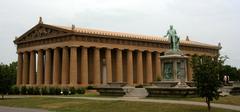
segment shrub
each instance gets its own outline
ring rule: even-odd
[[[20,93],[20,88],[15,86],[13,89],[13,93],[17,95],[21,94]]]
[[[27,90],[26,86],[22,86],[21,89],[21,93],[22,95],[26,95],[27,94]]]
[[[36,95],[40,95],[41,91],[42,90],[38,87],[35,87],[33,90],[33,94]]]
[[[34,88],[32,87],[28,87],[27,90],[27,94],[32,95],[33,95],[34,91]]]
[[[74,87],[70,87],[69,90],[69,94],[76,94],[76,89]]]
[[[55,95],[55,88],[54,87],[50,87],[49,90],[49,94],[51,95]]]
[[[59,88],[55,88],[55,95],[61,95],[61,89]]]
[[[61,95],[62,90],[61,89],[61,88],[54,87],[50,87],[49,90],[49,94],[52,95]]]
[[[19,88],[16,86],[12,86],[10,91],[9,94],[13,94],[16,95],[20,94],[20,88]]]
[[[85,92],[85,88],[81,87],[77,89],[76,88],[76,92],[79,94],[84,94]]]
[[[89,87],[88,85],[86,89],[89,90],[94,90],[95,89],[94,86],[89,85]]]
[[[63,88],[62,91],[63,96],[64,95],[68,95],[69,94],[69,90],[67,88]]]
[[[161,81],[162,80],[160,76],[158,76],[157,79],[157,81]]]
[[[41,95],[49,95],[50,94],[47,87],[43,87],[42,89],[41,87]]]

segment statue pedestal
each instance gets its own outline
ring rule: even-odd
[[[160,56],[162,68],[162,73],[163,81],[176,81],[180,83],[185,83],[183,82],[187,81],[187,63],[188,57],[183,55],[183,53],[179,50],[175,51],[169,50],[171,51],[166,52],[164,56]]]

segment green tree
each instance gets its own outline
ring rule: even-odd
[[[216,100],[219,98],[219,94],[218,90],[221,86],[221,82],[219,79],[219,72],[221,71],[222,67],[223,64],[225,60],[223,58],[204,56],[198,56],[194,55],[192,59],[193,74],[195,85],[196,83],[197,90],[200,97],[205,98],[205,100],[208,106],[208,111],[210,112],[211,108],[210,103],[213,99],[217,99]]]
[[[240,69],[238,69],[237,74],[237,78],[239,82],[240,80]]]
[[[8,73],[10,76],[12,80],[11,79],[11,84],[15,84],[16,82],[17,68],[17,61],[13,61],[15,62],[10,63],[9,68],[9,72]]]
[[[233,67],[229,65],[224,65],[222,68],[221,72],[220,73],[220,80],[223,80],[224,75],[228,75],[230,79],[230,80],[235,81],[239,80],[238,71],[236,67]]]
[[[16,76],[16,70],[17,72],[16,64],[17,66],[16,62],[11,63],[10,65],[0,64],[0,93],[2,97],[2,99],[4,99],[4,95],[8,93],[13,85],[15,84],[16,78],[15,80]]]

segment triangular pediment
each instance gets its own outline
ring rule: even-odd
[[[72,32],[69,30],[63,29],[55,26],[43,24],[38,24],[31,29],[15,40],[15,42],[29,41],[32,40],[39,39],[43,38],[52,37],[68,33]]]

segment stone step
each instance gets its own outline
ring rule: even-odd
[[[125,93],[124,97],[134,97],[143,98],[149,95],[148,94],[148,93],[146,89],[144,88],[138,88],[128,87],[130,88],[126,87],[124,88],[123,88],[126,94]]]

